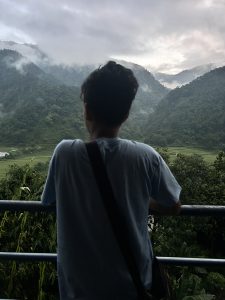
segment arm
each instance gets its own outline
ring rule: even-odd
[[[43,192],[41,196],[41,201],[43,205],[55,205],[56,200],[55,181],[55,158],[54,153],[50,161],[48,173],[47,178],[45,183]]]
[[[158,164],[156,165],[154,174],[152,178],[152,192],[150,196],[150,204],[149,208],[159,214],[164,215],[175,215],[179,214],[180,210],[181,204],[179,200],[181,188],[174,176],[171,172],[169,168],[160,155],[158,157]]]
[[[151,198],[149,207],[151,211],[158,213],[156,214],[165,215],[178,215],[180,213],[181,205],[180,201],[177,202],[173,205],[169,207],[163,206],[158,203],[153,199]]]

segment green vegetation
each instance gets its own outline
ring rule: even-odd
[[[54,147],[52,144],[50,150],[38,150],[37,147],[35,149],[29,148],[15,148],[3,146],[0,146],[0,152],[8,152],[13,154],[8,159],[0,159],[0,179],[3,179],[10,165],[15,164],[19,166],[23,166],[26,164],[33,166],[38,163],[45,163],[49,161],[51,157]],[[182,154],[189,155],[197,154],[202,156],[206,162],[211,163],[215,160],[217,153],[216,151],[209,151],[202,149],[198,148],[184,147],[167,147],[167,152],[170,157],[171,161],[174,161],[178,154]]]
[[[225,218],[205,217],[157,217],[155,220],[155,228],[153,233],[154,247],[156,254],[166,256],[225,258],[225,235],[222,229],[225,224]],[[181,202],[185,204],[224,205],[225,201],[225,153],[221,152],[210,167],[199,155],[188,156],[182,155],[178,155],[171,166],[172,170],[182,187]],[[214,299],[221,300],[225,298],[225,272],[222,268],[176,267],[170,267],[169,270],[171,275],[170,279],[174,287],[173,294],[173,300],[202,299]],[[163,152],[163,156],[169,159],[168,155]]]
[[[1,158],[0,161],[0,179],[4,178],[8,170],[11,165],[16,165],[21,167],[27,164],[29,164],[31,167],[39,163],[48,163],[50,159],[53,152],[54,147],[53,145],[47,150],[43,149],[39,146],[31,147],[14,147],[0,146],[0,152],[8,152],[10,155],[6,158]]]
[[[211,148],[224,150],[225,144],[225,83],[225,67],[214,70],[195,80],[189,84],[171,91],[158,105],[155,112],[149,116],[149,121],[145,131],[146,135],[146,142],[153,144],[158,144],[162,146],[186,146],[203,147],[207,149]]]
[[[26,164],[33,166],[38,163],[45,163],[49,161],[51,157],[54,147],[52,144],[50,150],[38,150],[37,147],[33,149],[31,148],[15,148],[4,146],[0,146],[0,152],[9,152],[13,155],[6,159],[0,159],[0,179],[3,179],[10,165],[15,164],[19,166],[23,166]],[[217,153],[216,151],[208,151],[203,149],[187,147],[168,147],[167,150],[168,156],[169,154],[172,162],[176,158],[178,154],[182,154],[189,155],[197,154],[202,156],[206,162],[211,163],[215,160]]]
[[[181,154],[186,155],[192,155],[194,154],[202,156],[204,160],[208,163],[213,163],[218,153],[217,151],[211,151],[200,148],[188,147],[167,147],[168,153],[171,159],[171,161],[174,161],[177,156],[177,155]]]
[[[64,138],[70,138],[74,136],[79,137],[84,137],[85,133],[83,119],[82,104],[79,95],[80,92],[78,88],[65,86],[49,75],[45,74],[42,70],[32,63],[27,63],[22,69],[18,71],[15,66],[19,60],[24,59],[19,53],[9,50],[2,50],[0,53],[0,66],[1,70],[0,75],[0,115],[1,143],[5,145],[21,145],[26,146],[55,144]]]
[[[155,254],[165,256],[175,256],[225,258],[225,234],[223,229],[225,225],[225,217],[155,217],[153,236]],[[166,159],[183,189],[181,197],[182,204],[206,204],[223,205],[225,201],[225,152],[220,152],[212,164],[206,163],[200,155],[187,156],[182,154],[177,155],[172,164],[167,150],[161,149],[162,155]],[[0,241],[1,251],[52,252],[56,251],[55,215],[39,213],[32,214],[28,213],[12,213],[6,212],[1,214],[0,231]],[[30,263],[0,262],[0,283],[1,287],[0,297],[5,298],[35,299],[44,300],[57,298],[57,282],[55,265],[48,263]],[[225,300],[225,271],[220,268],[178,267],[169,267],[169,274],[173,287],[173,300],[202,299],[210,299]],[[35,200],[39,199],[42,192],[46,174],[46,165],[40,164],[33,167],[27,165],[20,167],[15,165],[11,166],[6,175],[0,182],[0,199],[8,199]],[[31,282],[33,288],[30,290]]]
[[[86,134],[83,121],[83,112],[82,103],[80,99],[80,90],[78,87],[84,78],[84,74],[89,73],[90,68],[86,68],[83,74],[72,68],[64,68],[59,66],[56,68],[47,68],[48,74],[33,63],[27,62],[21,66],[20,61],[26,59],[16,52],[11,50],[0,50],[0,115],[1,143],[5,145],[17,145],[26,146],[55,144],[64,138],[85,138]],[[138,79],[140,87],[133,105],[130,117],[123,131],[129,134],[125,136],[137,139],[143,131],[143,126],[148,118],[149,113],[151,113],[159,102],[168,92],[159,82],[155,80],[151,73],[139,66],[133,64],[134,72]],[[58,77],[60,80],[56,79],[54,76]]]
[[[129,119],[121,132],[122,137],[139,140],[161,146],[171,146],[166,149],[161,149],[163,157],[167,160],[174,174],[183,188],[181,198],[182,204],[204,204],[225,205],[225,155],[223,151],[217,155],[214,149],[225,149],[225,84],[225,68],[218,69],[207,74],[188,85],[170,92],[158,105],[161,98],[169,92],[152,79],[151,74],[136,67],[135,71],[141,87]],[[10,152],[10,157],[0,160],[0,199],[39,200],[43,188],[47,170],[47,165],[55,145],[63,138],[87,138],[83,120],[82,104],[79,97],[79,88],[70,85],[73,80],[69,77],[70,83],[64,84],[31,63],[26,62],[20,70],[14,66],[23,57],[15,51],[5,50],[0,52],[0,120],[2,152]],[[166,256],[224,257],[225,247],[225,218],[173,217],[156,217],[153,235],[155,254]],[[0,243],[1,251],[47,252],[56,252],[55,215],[1,212],[0,227]],[[57,282],[55,266],[49,263],[30,263],[0,262],[0,298],[13,298],[46,300],[57,299]],[[225,299],[225,271],[218,268],[211,269],[171,267],[169,270],[174,292],[173,300]],[[17,145],[14,150],[8,145]],[[154,93],[150,96],[149,92],[152,88]],[[148,126],[144,123],[149,117]],[[151,114],[157,105],[156,112]]]
[[[37,164],[38,163],[47,163],[50,159],[51,156],[49,155],[39,154],[34,156],[32,155],[24,156],[19,158],[11,159],[0,159],[0,179],[3,179],[5,176],[9,168],[9,164],[10,165],[14,164],[21,167],[27,164],[28,163],[31,167]]]
[[[149,113],[152,112],[161,99],[170,91],[157,81],[151,73],[141,66],[133,63],[129,63],[124,61],[117,61],[126,67],[131,68],[135,76],[138,80],[139,84],[139,88],[137,93],[136,98],[133,104],[131,116],[132,122],[129,122],[129,128],[138,116],[138,122],[135,122],[136,126],[140,126],[140,122],[146,121]],[[44,67],[44,71],[52,75],[56,78],[62,83],[68,86],[75,86],[80,87],[85,78],[97,67],[93,65],[80,66],[77,68],[74,66],[51,65]],[[133,129],[135,130],[135,126]]]
[[[56,239],[55,214],[36,213],[30,214],[26,212],[16,213],[5,212],[1,213],[0,226],[0,243],[1,251],[34,252],[56,252]],[[0,262],[0,298],[34,299],[41,300],[45,299],[52,300],[57,299],[57,287],[56,270],[54,264],[50,263],[30,263]],[[46,166],[43,164],[39,164],[32,168],[28,165],[21,167],[15,165],[11,166],[5,178],[1,180],[0,189],[0,199],[20,199],[35,200],[39,199],[43,188],[44,180],[46,172]]]

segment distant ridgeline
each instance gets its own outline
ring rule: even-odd
[[[122,137],[144,140],[143,132],[143,128],[145,127],[148,120],[148,116],[153,112],[154,112],[155,108],[164,96],[168,94],[169,90],[163,86],[160,82],[155,79],[151,73],[141,66],[133,63],[129,63],[124,61],[116,61],[126,67],[131,68],[139,83],[139,88],[134,102],[132,108],[130,116],[128,120],[123,127],[121,133]],[[64,84],[70,86],[75,86],[80,87],[80,86],[84,80],[92,71],[98,67],[93,65],[79,66],[47,65],[46,64],[41,68],[47,73],[52,75]]]
[[[0,143],[7,145],[54,144],[64,138],[84,138],[86,134],[84,126],[82,104],[80,98],[80,85],[86,77],[95,67],[91,66],[78,67],[78,66],[69,67],[61,65],[50,65],[46,61],[38,66],[17,52],[12,50],[0,50],[0,122],[1,132]],[[169,91],[155,80],[151,73],[146,70],[142,67],[134,64],[128,64],[132,68],[139,81],[139,90],[133,106],[129,120],[123,128],[122,135],[130,138],[143,139],[143,128],[146,124],[149,114],[153,112],[157,104]]]
[[[154,113],[149,118],[148,126],[146,132],[146,141],[159,145],[185,145],[200,146],[208,148],[225,149],[225,67],[218,68],[196,79],[189,84],[171,91],[159,104]]]
[[[86,77],[97,66],[75,66],[53,65],[47,57],[42,52],[36,64],[24,56],[13,50],[0,50],[0,145],[42,145],[46,147],[54,145],[64,138],[85,138],[87,134],[84,125],[82,103],[80,99],[80,85]],[[121,132],[122,137],[141,140],[154,145],[163,146],[171,145],[182,146],[200,146],[220,149],[225,147],[225,67],[216,69],[193,81],[189,84],[180,88],[170,91],[159,83],[150,72],[136,64],[119,61],[123,65],[132,69],[139,82],[139,89],[129,118]],[[40,50],[35,46],[35,53]]]
[[[201,65],[190,69],[184,70],[176,74],[156,73],[154,73],[155,78],[161,83],[169,88],[173,89],[173,88],[182,86],[187,84],[199,77],[212,70],[220,66],[222,66],[215,63],[211,63],[209,64]]]

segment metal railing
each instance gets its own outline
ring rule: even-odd
[[[55,206],[43,206],[40,201],[26,201],[18,200],[14,201],[10,200],[0,200],[0,212],[7,211],[20,212],[18,211],[41,212],[55,212]],[[170,265],[185,266],[225,266],[225,259],[196,258],[176,257],[157,257],[162,264]],[[180,213],[178,216],[206,216],[225,217],[225,206],[203,205],[182,205]],[[8,252],[0,252],[0,260],[30,261],[45,261],[56,262],[57,258],[57,253],[30,253]]]

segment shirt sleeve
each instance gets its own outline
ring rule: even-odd
[[[41,198],[42,204],[47,205],[51,205],[55,204],[56,200],[56,196],[55,181],[55,156],[54,153],[50,161],[48,173],[44,188]]]
[[[160,204],[160,205],[169,207],[172,206],[179,201],[180,191],[181,193],[181,188],[174,176],[165,162],[159,154],[158,159],[158,166],[156,166],[152,180],[152,193],[151,197]]]

